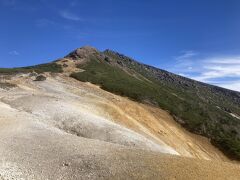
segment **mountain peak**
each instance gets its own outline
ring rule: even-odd
[[[98,51],[95,47],[87,45],[85,46],[83,46],[77,49],[80,49],[88,51]]]
[[[65,57],[65,58],[78,59],[85,58],[92,54],[96,54],[100,52],[95,48],[91,46],[84,46],[79,48],[78,48],[70,53],[66,56]]]

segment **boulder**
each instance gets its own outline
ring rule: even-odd
[[[46,79],[46,77],[42,75],[38,75],[35,80],[36,81],[45,81]]]

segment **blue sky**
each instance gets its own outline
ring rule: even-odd
[[[205,82],[240,91],[240,0],[143,0],[71,0],[67,1],[59,0],[0,0],[0,16],[1,20],[0,33],[0,67],[12,67],[32,65],[47,62],[62,57],[74,49],[86,45],[90,45],[102,50],[109,48],[130,56],[142,62],[182,75]]]

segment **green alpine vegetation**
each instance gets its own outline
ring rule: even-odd
[[[56,64],[58,63],[52,62],[54,63],[49,63],[43,64],[32,66],[16,68],[0,68],[0,74],[10,74],[25,73],[34,72],[38,73],[49,72],[58,73],[62,72],[62,68],[61,65]]]
[[[80,63],[77,67],[86,70],[82,72],[72,73],[71,77],[84,82],[90,82],[101,86],[101,88],[110,92],[127,97],[139,102],[152,104],[168,111],[172,114],[176,121],[180,123],[187,129],[192,132],[208,137],[211,141],[215,145],[232,158],[236,159],[240,159],[240,120],[236,117],[240,115],[240,93],[188,79],[138,62],[121,54],[108,50],[101,52],[95,52],[90,54],[83,58],[77,51],[71,53],[66,57],[75,61],[84,59],[84,63]]]

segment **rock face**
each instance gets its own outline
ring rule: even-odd
[[[36,76],[35,82],[36,81],[45,81],[46,79],[47,78],[43,75],[40,75]]]
[[[121,66],[130,67],[134,67],[138,69],[138,73],[140,72],[145,73],[155,79],[163,83],[167,83],[179,86],[179,88],[192,88],[196,90],[204,90],[204,89],[208,91],[216,94],[225,96],[230,99],[234,102],[238,104],[240,104],[240,92],[238,92],[214,86],[204,83],[199,82],[188,78],[183,77],[161,69],[141,63],[140,63],[135,60],[117,52],[108,49],[103,52],[103,53],[111,57],[116,57],[121,64]]]
[[[29,73],[30,78],[31,77],[35,77],[39,75],[35,72],[31,72],[33,73]]]
[[[99,51],[96,49],[90,46],[85,46],[80,48],[79,48],[75,50],[66,56],[65,58],[69,58],[77,60],[77,59],[81,59],[91,57],[89,56],[96,54],[94,55],[99,54]]]

